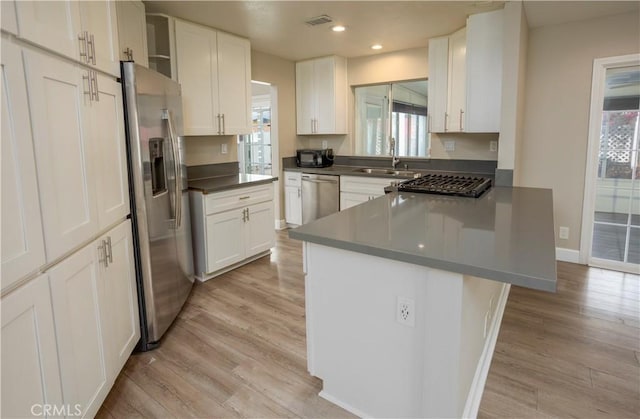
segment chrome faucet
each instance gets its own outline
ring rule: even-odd
[[[400,161],[401,160],[396,157],[395,150],[395,144],[396,142],[394,137],[390,137],[390,151],[392,168],[395,170],[397,165]]]

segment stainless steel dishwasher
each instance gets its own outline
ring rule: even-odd
[[[339,176],[310,174],[303,173],[301,177],[302,179],[302,222],[303,224],[339,211]]]

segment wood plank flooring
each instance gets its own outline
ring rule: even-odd
[[[98,414],[99,418],[146,417],[271,418],[294,417],[319,418],[349,418],[349,413],[317,396],[322,382],[308,375],[306,368],[304,301],[304,283],[300,242],[289,240],[286,232],[279,232],[276,247],[271,255],[195,287],[184,309],[156,351],[132,355]],[[637,418],[640,414],[640,277],[565,263],[558,263],[558,291],[555,295],[512,286],[479,414],[480,418],[525,417]]]

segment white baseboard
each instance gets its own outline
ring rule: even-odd
[[[282,230],[287,228],[287,224],[285,220],[283,219],[277,219],[279,220],[275,220],[275,229],[278,230]]]
[[[353,407],[349,404],[345,403],[331,395],[326,392],[327,391],[322,390],[318,395],[328,401],[340,407],[357,416],[361,418],[372,418],[373,416],[366,414],[358,409]]]
[[[580,263],[579,252],[578,250],[569,249],[563,248],[556,248],[556,260],[573,263]]]
[[[478,413],[486,381],[490,367],[497,340],[502,319],[508,298],[510,288],[512,284],[504,284],[502,288],[500,296],[498,300],[493,320],[489,330],[485,345],[482,353],[466,400],[462,417],[465,418],[476,418]]]

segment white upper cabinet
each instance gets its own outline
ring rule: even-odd
[[[99,229],[102,230],[125,218],[130,211],[126,154],[126,148],[121,85],[109,77],[98,75],[96,82],[99,100],[91,102],[91,142],[95,145],[92,160],[96,174],[96,189],[101,192],[96,194],[97,202]]]
[[[18,33],[15,0],[4,0],[0,2],[0,15],[1,21],[0,26],[2,31],[16,35]]]
[[[45,256],[34,152],[22,58],[20,48],[9,41],[2,39],[1,48],[2,83],[1,88],[1,136],[2,146],[1,187],[2,271],[1,288],[5,289],[27,274],[35,271],[45,263]]]
[[[183,114],[184,135],[214,135],[220,133],[219,120],[217,71],[217,32],[202,26],[176,20],[175,25],[177,63],[177,79],[180,83],[182,88]]]
[[[347,128],[347,67],[345,57],[331,56],[296,63],[296,98],[297,120],[297,133],[301,135],[318,134],[346,134]]]
[[[129,211],[128,186],[122,106],[120,85],[112,79],[81,67],[34,51],[24,51],[30,112],[32,117],[33,134],[47,261],[52,262],[74,248],[89,240],[101,230],[125,218]]]
[[[177,80],[181,83],[184,115],[184,127],[185,135],[226,135],[249,134],[251,130],[250,112],[251,108],[250,74],[251,70],[249,41],[199,25],[189,23],[184,21],[176,20],[175,25]]]
[[[90,111],[85,104],[89,102],[89,95],[85,93],[88,88],[88,70],[81,70],[79,66],[32,51],[24,51],[36,160],[47,256],[48,261],[54,260],[73,248],[90,239],[98,230],[95,179],[95,166],[89,160],[93,152],[89,134],[91,130],[90,122]]]
[[[502,10],[472,15],[468,18],[467,26],[447,37],[430,39],[429,44],[429,85],[430,89],[429,102],[430,132],[499,132],[500,126],[502,86]],[[442,91],[447,91],[445,98]]]
[[[119,50],[120,58],[122,61],[132,60],[145,67],[149,67],[147,43],[147,34],[145,10],[145,5],[140,1],[134,0],[116,1],[116,7],[118,27]]]
[[[250,44],[249,40],[218,31],[217,35],[219,108],[221,113],[223,126],[221,130],[225,135],[250,134],[252,130],[251,115],[251,65]]]
[[[80,2],[69,0],[64,1],[16,1],[19,37],[23,38],[43,47],[74,59],[78,59],[80,51],[80,42],[78,38],[82,30],[80,20]]]
[[[448,102],[446,120],[446,131],[455,132],[460,132],[464,131],[464,115],[467,107],[466,94],[466,63],[465,59],[466,43],[466,28],[462,28],[461,30],[457,31],[449,37],[448,76]]]
[[[428,53],[429,75],[428,81],[429,85],[428,104],[429,132],[444,132],[446,120],[448,91],[448,61],[449,37],[432,38],[429,41]]]
[[[493,12],[471,15],[468,19],[467,27],[466,72],[467,99],[466,124],[466,132],[499,132],[501,120],[502,74],[503,54],[503,10],[498,10]]]
[[[116,76],[120,76],[119,60],[120,60],[119,51],[116,10],[115,2],[110,0],[95,0],[91,1],[79,1],[81,16],[82,30],[87,32],[87,49],[88,57],[87,64],[91,65],[105,72]]]
[[[119,63],[115,3],[107,0],[98,0],[94,1],[16,1],[18,28],[18,36],[43,47],[81,62],[116,76],[119,76]]]

